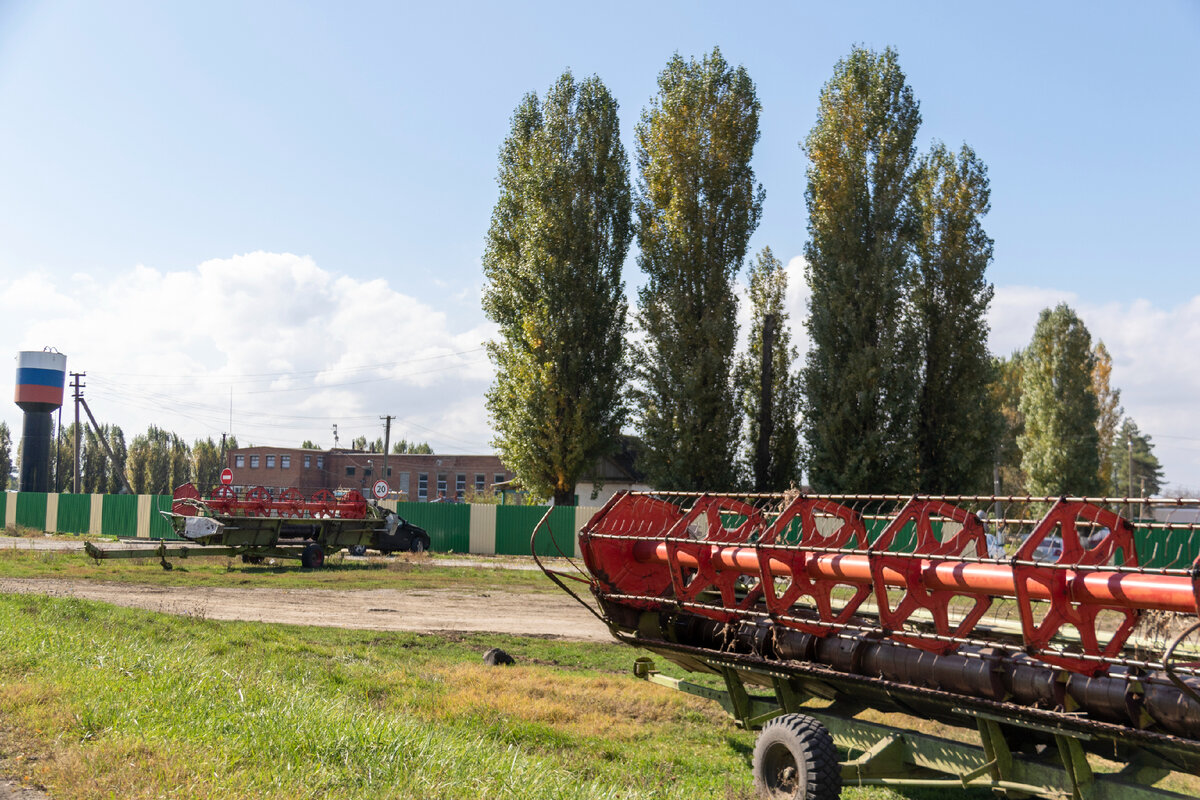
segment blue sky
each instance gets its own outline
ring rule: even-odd
[[[496,194],[496,158],[515,106],[527,91],[543,92],[564,69],[601,77],[621,104],[622,130],[631,158],[634,126],[668,57],[702,55],[716,45],[755,80],[763,109],[754,166],[768,196],[752,252],[767,244],[787,262],[801,255],[806,235],[802,140],[813,123],[820,88],[852,45],[894,46],[922,108],[920,145],[969,143],[990,168],[993,208],[985,223],[996,244],[991,347],[1002,354],[1027,342],[1039,308],[1066,299],[1113,351],[1126,409],[1154,438],[1172,484],[1200,488],[1200,427],[1189,410],[1200,384],[1196,235],[1200,206],[1199,3],[811,4],[654,3],[452,5],[251,3],[0,2],[0,311],[5,313],[0,352],[53,344],[94,381],[94,403],[132,434],[153,420],[193,437],[228,429],[216,411],[233,393],[238,438],[283,445],[322,436],[339,417],[342,430],[375,436],[379,414],[400,414],[408,435],[457,452],[485,450],[490,436],[481,400],[491,375],[477,344],[491,334],[479,308],[483,240]],[[0,417],[19,426],[19,411],[11,405]],[[641,283],[631,256],[626,283]]]

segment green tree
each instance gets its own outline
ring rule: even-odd
[[[699,61],[673,56],[658,78],[659,94],[643,112],[636,134],[636,158],[640,175],[636,205],[639,264],[648,278],[638,297],[638,321],[646,337],[636,353],[637,386],[634,395],[640,407],[639,431],[645,446],[645,466],[650,484],[663,489],[720,490],[734,487],[739,418],[732,379],[737,328],[734,280],[743,263],[750,237],[760,222],[764,192],[756,182],[751,160],[759,135],[760,102],[745,67],[732,68],[716,49]]]
[[[623,348],[627,322],[621,270],[631,238],[628,163],[620,138],[617,104],[597,76],[578,83],[568,71],[547,92],[544,104],[530,92],[513,113],[512,130],[501,151],[499,171],[500,196],[494,209],[483,260],[486,281],[483,308],[500,329],[499,338],[486,346],[498,373],[486,400],[497,434],[495,444],[503,459],[534,494],[553,495],[555,504],[573,504],[577,477],[613,448],[627,412],[621,396],[627,372]]]
[[[106,492],[114,494],[121,493],[126,490],[121,476],[127,474],[127,447],[122,429],[116,425],[106,426],[108,429],[107,438],[113,458],[108,474]]]
[[[1024,430],[1018,440],[1022,455],[1022,468],[1027,476],[1027,488],[1033,495],[1093,495],[1099,493],[1099,439],[1096,425],[1099,413],[1096,395],[1092,387],[1093,357],[1090,334],[1084,324],[1065,303],[1042,311],[1031,342],[1024,355],[1020,409],[1024,419]]]
[[[0,421],[0,491],[6,491],[10,485],[13,467],[11,431],[5,422]]]
[[[426,441],[419,444],[413,443],[409,444],[407,452],[410,454],[433,454],[434,452],[431,446]]]
[[[884,492],[909,491],[917,487],[913,423],[918,392],[919,352],[906,311],[905,285],[908,278],[908,253],[912,243],[909,203],[913,181],[914,139],[922,117],[892,48],[879,53],[857,47],[835,66],[834,75],[822,90],[817,121],[803,145],[809,158],[806,198],[809,214],[806,276],[812,292],[808,322],[811,346],[802,374],[809,482],[822,491]]]
[[[792,345],[785,307],[787,276],[782,263],[773,254],[769,247],[764,247],[751,266],[749,276],[749,296],[752,313],[747,351],[737,363],[735,379],[748,433],[745,451],[745,470],[752,475],[756,491],[782,491],[799,478],[799,451],[798,420],[800,399],[798,375],[793,372],[792,365],[798,357],[798,350]],[[757,457],[762,403],[762,376],[763,332],[768,315],[773,319],[774,341],[771,357],[770,416],[771,422],[766,462],[760,464]]]
[[[109,426],[105,425],[100,428],[99,435],[89,424],[84,430],[83,453],[81,471],[82,491],[86,493],[102,493],[106,491],[109,480],[110,461],[101,441],[101,437],[107,437]]]
[[[995,458],[999,466],[1000,480],[1000,493],[1012,495],[1026,493],[1026,477],[1021,467],[1021,452],[1017,442],[1024,430],[1024,418],[1020,410],[1021,390],[1023,375],[1023,351],[1016,351],[1008,358],[1000,357],[992,360],[993,381],[989,388],[989,403],[999,411],[1000,432],[996,443]]]
[[[301,445],[301,449],[320,450],[321,448],[310,440],[306,439]]]
[[[192,469],[195,484],[202,491],[207,491],[218,484],[220,474],[225,465],[221,462],[220,448],[210,437],[202,440],[197,438],[191,449]]]
[[[127,476],[135,494],[170,494],[175,487],[190,480],[190,452],[185,442],[176,435],[150,424],[146,433],[135,436],[129,447],[127,466]]]
[[[1153,444],[1150,436],[1142,433],[1133,419],[1126,416],[1110,448],[1109,459],[1113,469],[1113,483],[1116,494],[1133,497],[1147,497],[1161,493],[1164,477],[1161,465],[1153,450]]]
[[[364,436],[358,436],[352,440],[351,449],[356,452],[365,452],[367,448],[367,438]]]
[[[1097,429],[1100,458],[1099,476],[1101,491],[1107,493],[1120,494],[1126,490],[1114,480],[1113,448],[1123,413],[1120,403],[1120,390],[1111,386],[1112,359],[1103,341],[1099,341],[1093,351],[1094,363],[1092,374],[1092,386],[1097,398],[1098,408]]]
[[[931,494],[962,493],[989,489],[1000,426],[999,414],[987,390],[994,374],[987,346],[987,310],[994,292],[984,273],[992,259],[993,244],[980,223],[990,208],[990,188],[986,167],[966,144],[956,155],[938,142],[916,167],[912,195],[914,229],[914,270],[910,296],[921,355],[921,387],[917,398],[916,441],[919,491]]]

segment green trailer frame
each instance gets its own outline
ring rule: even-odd
[[[804,705],[819,695],[805,689],[809,684],[783,672],[727,659],[690,655],[724,679],[724,690],[660,674],[649,657],[638,658],[633,669],[637,678],[720,703],[740,727],[753,731],[784,715],[801,714],[816,721],[827,730],[837,748],[848,756],[839,762],[841,786],[920,787],[954,789],[989,789],[998,796],[1013,798],[1037,797],[1052,800],[1186,800],[1192,796],[1153,786],[1172,773],[1189,774],[1190,770],[1162,750],[1139,749],[1117,773],[1095,770],[1084,748],[1093,738],[1088,732],[1051,722],[1043,724],[966,706],[952,708],[952,715],[974,722],[979,742],[974,744],[854,718],[863,707],[846,707],[840,700],[822,709]],[[1047,743],[1035,754],[1017,752],[1011,744],[1023,736],[1035,735]],[[794,797],[824,800],[838,796],[839,789],[807,795],[802,787]],[[772,695],[751,694],[746,684],[771,687]],[[1188,748],[1180,748],[1181,758],[1195,758]],[[767,793],[768,797],[793,797],[791,793]]]
[[[216,529],[206,535],[188,535],[183,542],[160,541],[155,547],[101,548],[89,542],[85,543],[85,552],[96,560],[158,557],[164,570],[173,568],[168,558],[184,559],[197,556],[239,556],[248,563],[259,563],[266,558],[299,559],[304,567],[317,568],[323,565],[325,557],[346,548],[374,546],[377,535],[387,531],[385,521],[372,510],[362,519],[237,516],[186,516],[164,511],[163,515],[177,534],[183,535],[190,520],[214,520]]]

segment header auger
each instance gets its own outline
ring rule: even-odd
[[[938,497],[687,494],[624,493],[612,499],[578,535],[588,584],[613,635],[692,671],[722,676],[724,691],[663,677],[643,658],[637,675],[723,702],[743,727],[764,727],[754,759],[756,782],[767,797],[836,798],[843,783],[982,787],[1010,796],[1143,798],[1195,796],[1197,782],[1182,795],[1150,785],[1167,773],[1200,775],[1200,523],[1132,519],[1140,509],[1181,505],[1186,501],[1073,498]],[[865,707],[977,730],[977,746],[856,719]],[[834,743],[856,756],[838,766]],[[753,695],[746,686],[765,687],[771,694]]]

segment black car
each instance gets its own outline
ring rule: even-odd
[[[393,512],[386,517],[386,530],[377,534],[376,541],[378,549],[385,554],[400,551],[419,553],[429,550],[431,542],[429,535],[424,529],[409,522]]]

